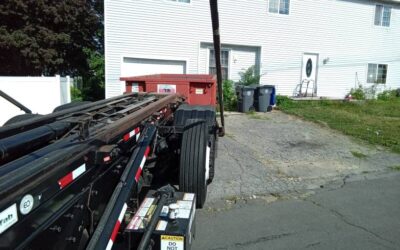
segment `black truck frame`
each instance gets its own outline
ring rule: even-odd
[[[150,93],[132,93],[92,103],[85,102],[62,105],[49,115],[35,115],[27,108],[1,91],[2,96],[26,112],[9,120],[0,130],[0,249],[190,249],[195,230],[195,210],[202,207],[206,199],[207,186],[213,179],[218,136],[224,136],[224,124],[219,30],[217,0],[210,0],[217,73],[218,99],[220,105],[221,125],[217,122],[215,107],[189,105],[185,103],[185,98],[179,94],[165,95]]]
[[[123,230],[138,209],[147,191],[151,189],[157,190],[166,185],[174,186],[176,191],[194,193],[196,198],[196,207],[202,207],[205,201],[208,183],[213,177],[217,138],[219,129],[214,108],[210,106],[193,106],[184,104],[184,97],[177,95],[144,94],[128,94],[107,100],[81,105],[6,126],[0,128],[1,165],[0,170],[0,249],[100,249],[106,249],[110,242],[116,247],[117,232],[123,235]]]

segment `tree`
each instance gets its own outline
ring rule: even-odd
[[[0,75],[52,75],[57,74],[87,77],[90,67],[88,59],[88,51],[98,51],[102,55],[103,43],[103,38],[97,36],[102,35],[102,1],[96,0],[62,0],[58,1],[46,0],[2,0],[0,7]]]
[[[92,101],[104,99],[105,95],[105,69],[104,46],[104,27],[103,23],[104,17],[104,5],[103,0],[99,0],[94,2],[94,8],[99,16],[101,21],[95,34],[95,37],[98,45],[96,49],[87,49],[85,52],[87,56],[87,62],[89,66],[90,70],[86,72],[83,76],[83,80],[82,99]]]
[[[103,51],[86,50],[88,64],[90,69],[83,77],[82,100],[93,101],[101,99],[104,99],[105,95],[105,62],[104,53],[100,53]]]

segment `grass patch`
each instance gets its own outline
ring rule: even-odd
[[[351,153],[354,157],[362,159],[367,157],[368,156],[360,152],[355,151],[351,151]]]
[[[250,119],[265,120],[270,120],[270,118],[269,118],[264,115],[258,113],[254,111],[250,111],[246,113]]]
[[[400,171],[400,165],[396,166],[393,166],[389,168],[395,171]]]
[[[281,96],[278,100],[279,109],[286,113],[298,116],[311,121],[321,124],[325,124],[331,128],[343,132],[343,133],[363,140],[375,145],[380,145],[388,147],[395,152],[400,153],[400,98],[388,100],[368,100],[360,102],[331,101],[327,100],[313,101],[294,101]]]

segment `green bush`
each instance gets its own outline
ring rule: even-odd
[[[360,85],[359,87],[355,88],[353,88],[351,89],[349,94],[351,95],[353,99],[360,100],[364,100],[366,99],[366,95],[364,90],[362,86]]]
[[[239,72],[240,78],[239,85],[249,86],[250,85],[259,85],[260,78],[261,76],[256,72],[256,68],[255,65],[253,65],[246,70],[241,72]]]
[[[396,98],[397,98],[397,91],[395,90],[387,90],[385,91],[384,91],[378,94],[377,97],[378,100],[384,100],[384,101],[388,100],[392,100]]]
[[[224,105],[224,109],[228,111],[236,111],[237,109],[237,99],[234,87],[234,82],[231,80],[224,80],[223,83],[223,91]]]
[[[83,97],[82,99],[82,93],[80,89],[74,86],[71,86],[70,88],[71,98],[71,102],[74,101],[82,101]]]

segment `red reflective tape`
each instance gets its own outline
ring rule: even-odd
[[[120,221],[117,221],[115,225],[112,233],[110,238],[114,243],[119,230],[121,224]]]
[[[130,138],[129,132],[127,135],[126,133],[123,137],[123,139],[125,142],[129,140]]]
[[[124,216],[128,206],[127,205],[125,202],[120,213],[117,221],[114,227],[106,248],[106,250],[111,250],[114,242],[115,242],[118,232],[122,222]]]
[[[86,166],[87,165],[83,164],[82,165],[71,172],[69,173],[58,181],[58,183],[61,189],[65,187],[70,184],[70,183],[81,175],[86,171]]]
[[[111,160],[111,157],[109,156],[107,156],[103,158],[104,162],[107,162]]]
[[[126,142],[127,141],[135,135],[139,133],[140,132],[140,128],[138,127],[136,128],[123,136],[123,140]]]
[[[150,151],[150,147],[147,147],[145,152],[144,156],[147,157]]]
[[[139,179],[141,175],[142,170],[143,169],[139,167],[135,177],[136,182],[138,182]]]
[[[145,151],[144,156],[142,159],[142,160],[140,164],[137,172],[135,176],[135,179],[137,183],[141,175],[143,167],[145,163],[147,157],[150,152],[150,147],[148,146]]]
[[[73,176],[72,172],[68,174],[59,180],[58,183],[61,189],[65,187],[70,184],[73,180]]]

